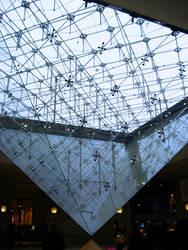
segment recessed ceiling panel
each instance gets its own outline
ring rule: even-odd
[[[176,1],[166,0],[165,1],[161,0],[156,1],[154,0],[141,0],[143,1],[137,0],[132,1],[128,0],[92,0],[90,1],[95,2],[102,3],[113,8],[120,9],[121,11],[125,11],[130,13],[135,16],[142,16],[150,20],[154,20],[155,22],[159,22],[172,28],[172,29],[179,30],[184,30],[187,34],[188,30],[188,24],[187,20],[188,20],[187,16],[188,2],[185,0]]]

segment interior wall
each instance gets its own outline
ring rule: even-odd
[[[130,209],[128,205],[125,207],[123,214],[119,215],[117,214],[113,217],[100,229],[91,237],[79,226],[63,211],[42,191],[26,176],[16,166],[9,164],[0,164],[0,206],[6,205],[7,209],[6,213],[0,213],[0,221],[6,220],[6,223],[11,223],[11,205],[13,200],[33,200],[33,217],[32,224],[35,225],[35,230],[39,233],[37,237],[38,240],[42,239],[42,233],[53,221],[57,222],[60,230],[64,237],[65,242],[66,246],[76,245],[77,246],[81,246],[85,244],[91,238],[95,240],[99,245],[102,244],[108,246],[113,246],[114,244],[115,222],[118,220],[123,220],[125,224],[125,232],[128,239],[129,231],[131,223]],[[53,206],[57,206],[57,214],[51,214],[51,209]]]

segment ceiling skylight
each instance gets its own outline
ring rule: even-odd
[[[83,0],[35,0],[31,1],[9,0],[3,0],[0,4],[0,56],[0,114],[4,115],[57,123],[70,124],[78,126],[82,125],[90,128],[131,132],[187,96],[188,79],[187,75],[188,51],[188,35],[170,29],[139,18],[134,18],[127,14],[95,4],[88,4],[87,9]]]
[[[89,2],[87,8],[84,1],[78,0],[35,0],[31,1],[9,0],[1,0],[0,5],[0,113],[0,149],[35,183],[60,207],[67,213],[87,232],[92,235],[105,223],[139,190],[182,148],[187,144],[187,97],[188,78],[187,73],[188,53],[188,35],[171,30],[158,24],[151,23],[140,18],[134,18],[127,14]],[[130,133],[161,113],[160,117],[149,123],[150,129],[140,128],[137,132]]]

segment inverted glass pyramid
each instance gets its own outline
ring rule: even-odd
[[[175,117],[163,126],[163,132],[161,132],[161,123],[153,127],[149,132],[140,134],[127,144],[114,142],[108,142],[97,140],[75,138],[68,136],[61,136],[44,133],[38,133],[32,132],[25,126],[26,124],[20,123],[20,129],[14,129],[6,128],[5,117],[1,119],[0,138],[0,149],[50,197],[82,227],[87,232],[92,235],[109,219],[116,213],[117,209],[121,207],[143,186],[184,146],[188,143],[187,101],[185,107],[177,113]]]
[[[2,0],[0,4],[0,114],[0,149],[87,232],[92,235],[149,180],[188,142],[186,112],[187,114],[187,48],[188,36],[160,25],[151,23],[140,18],[133,18],[127,14],[95,4],[89,4],[85,9],[85,2],[77,0],[72,1],[44,0],[22,1]]]

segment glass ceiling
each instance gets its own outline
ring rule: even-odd
[[[186,72],[188,59],[188,35],[184,34],[139,18],[134,18],[127,14],[95,4],[88,4],[87,8],[82,0],[63,1],[57,0],[35,0],[31,1],[9,0],[3,0],[0,4],[0,53],[1,57],[0,66],[0,88],[1,114],[6,115],[51,122],[61,123],[100,129],[131,132],[179,101],[187,95],[188,80]]]
[[[0,6],[0,116],[9,116],[11,120],[16,121],[20,129],[14,128],[2,117],[0,127],[0,149],[54,201],[66,212],[87,232],[92,235],[122,206],[166,164],[187,142],[187,99],[168,119],[163,123],[164,116],[161,115],[161,123],[153,125],[153,129],[140,137],[136,137],[128,143],[114,141],[113,136],[111,141],[100,140],[99,136],[95,139],[89,134],[88,138],[81,138],[79,131],[88,129],[78,129],[79,138],[73,136],[73,130],[65,135],[49,132],[34,126],[32,121],[27,128],[27,122],[22,124],[22,119],[13,118],[21,118],[86,127],[96,129],[101,129],[119,132],[131,132],[177,103],[187,96],[188,78],[186,73],[188,60],[188,35],[170,29],[139,18],[134,18],[127,14],[92,3],[85,7],[85,2],[81,0],[35,0],[31,1],[9,0],[1,0]],[[114,134],[110,132],[97,131],[103,134]]]

